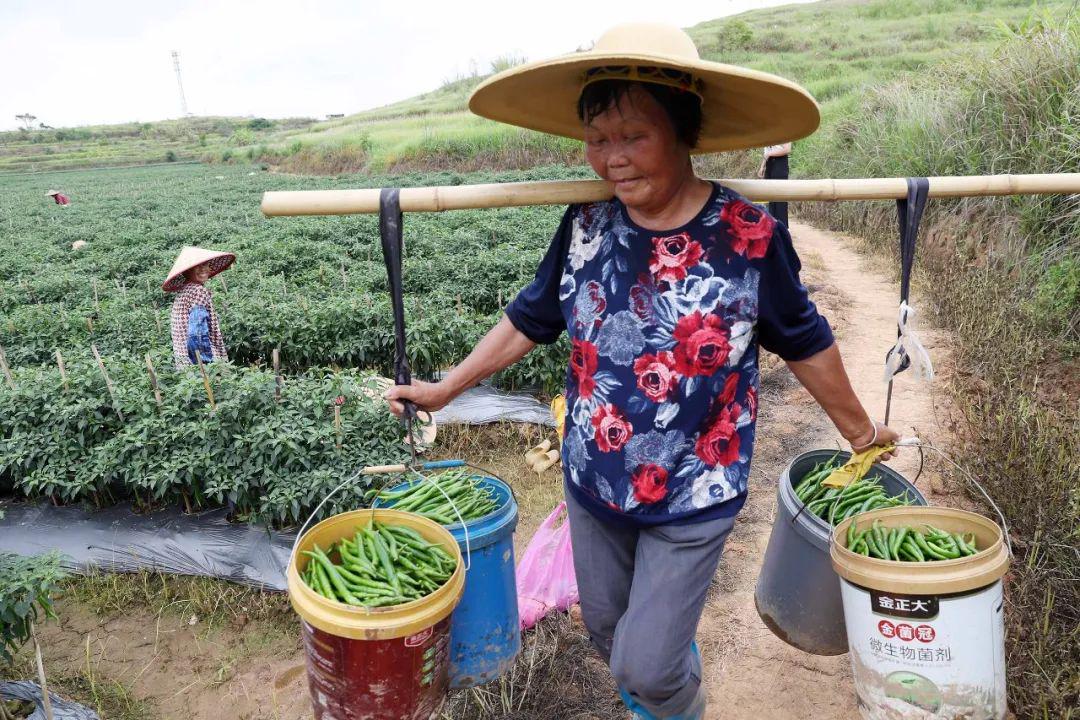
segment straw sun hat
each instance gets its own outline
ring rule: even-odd
[[[183,273],[205,263],[209,263],[211,277],[227,269],[235,260],[235,254],[227,252],[214,251],[192,246],[186,246],[181,251],[174,263],[168,277],[162,285],[162,289],[167,292],[176,292],[185,284]]]
[[[811,134],[819,125],[819,109],[813,97],[803,88],[781,77],[741,67],[702,60],[691,38],[682,30],[665,24],[621,24],[603,34],[592,49],[525,64],[497,74],[479,85],[468,100],[471,112],[486,118],[547,133],[584,140],[583,127],[576,113],[579,96],[587,83],[609,79],[638,80],[670,85],[701,96],[703,121],[699,142],[692,152],[705,153],[766,146],[795,140]]]

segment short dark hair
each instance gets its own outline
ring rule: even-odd
[[[618,105],[622,97],[628,94],[631,88],[636,85],[650,94],[663,108],[671,121],[677,137],[691,149],[697,145],[702,125],[701,99],[696,94],[666,85],[655,83],[616,79],[608,79],[591,83],[584,88],[579,98],[577,110],[578,116],[583,123],[587,123],[597,116]]]

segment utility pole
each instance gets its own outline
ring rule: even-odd
[[[172,56],[180,97],[181,107],[183,116],[189,116],[188,108],[182,82],[179,56],[179,52],[174,50],[171,54]]]

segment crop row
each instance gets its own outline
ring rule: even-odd
[[[384,406],[363,393],[372,383],[357,372],[313,372],[285,376],[279,395],[273,371],[221,364],[207,366],[212,403],[199,370],[157,372],[161,403],[156,400],[144,360],[130,356],[105,357],[104,364],[114,389],[111,394],[99,366],[89,357],[68,357],[65,380],[58,367],[17,368],[13,389],[3,383],[0,390],[0,490],[67,503],[85,502],[100,506],[128,500],[138,511],[178,504],[189,510],[228,505],[234,517],[290,525],[305,518],[338,483],[364,465],[398,462],[407,457],[400,426]],[[367,486],[358,482],[328,511],[358,505]],[[168,355],[157,354],[156,366],[168,368]]]
[[[386,282],[375,216],[265,219],[257,210],[263,190],[351,186],[356,180],[288,178],[223,168],[183,167],[67,173],[64,188],[73,195],[73,204],[65,209],[47,205],[32,183],[12,184],[0,177],[0,188],[15,211],[0,215],[0,341],[12,365],[48,363],[57,347],[67,352],[85,352],[92,342],[104,351],[136,354],[168,346],[169,297],[158,288],[180,246],[191,244],[232,250],[239,256],[235,267],[211,281],[230,357],[238,364],[265,362],[277,347],[286,366],[295,369],[333,365],[388,370],[392,359],[391,326]],[[461,359],[498,319],[503,306],[531,278],[558,222],[559,208],[512,209],[405,215],[404,287],[411,360],[416,373],[424,378]],[[561,344],[503,375],[503,384],[557,388],[565,369],[566,346]],[[399,185],[524,179],[523,174],[456,176],[441,174],[392,178]],[[372,186],[392,182],[387,178],[364,178]],[[547,170],[547,175],[562,177],[574,172]],[[70,247],[77,240],[87,241],[80,251]]]

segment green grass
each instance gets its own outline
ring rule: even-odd
[[[931,316],[952,333],[953,368],[948,389],[958,413],[958,443],[951,451],[982,483],[1006,517],[1017,553],[1007,583],[1007,659],[1010,706],[1022,718],[1077,718],[1080,705],[1080,588],[1075,581],[1080,572],[1080,412],[1080,209],[1074,196],[1016,196],[929,201],[916,263],[917,280]],[[940,67],[928,81],[896,84],[871,93],[845,125],[827,158],[834,175],[850,177],[1045,172],[1075,172],[1080,165],[1080,97],[1080,27],[1033,21],[1013,39],[966,61]],[[799,204],[797,214],[869,239],[881,252],[896,256],[896,215],[892,203]],[[801,164],[825,163],[826,155],[799,157]]]
[[[804,84],[822,104],[822,130],[798,145],[797,154],[825,158],[835,147],[845,120],[867,91],[943,63],[956,62],[969,52],[995,45],[1002,36],[1001,26],[1019,26],[1032,14],[1030,0],[875,0],[871,2],[828,0],[818,3],[761,10],[699,24],[688,29],[704,58],[776,73]],[[289,135],[306,146],[355,141],[365,143],[365,170],[376,172],[410,169],[505,167],[519,168],[560,159],[581,160],[576,143],[475,118],[466,112],[468,92],[484,78],[478,76],[458,80],[432,93],[301,130]],[[1054,0],[1041,5],[1059,14],[1071,6],[1071,0]],[[830,177],[829,168],[823,163],[800,171]],[[299,170],[320,172],[318,162],[300,165]],[[744,173],[754,169],[747,164],[739,164]]]

